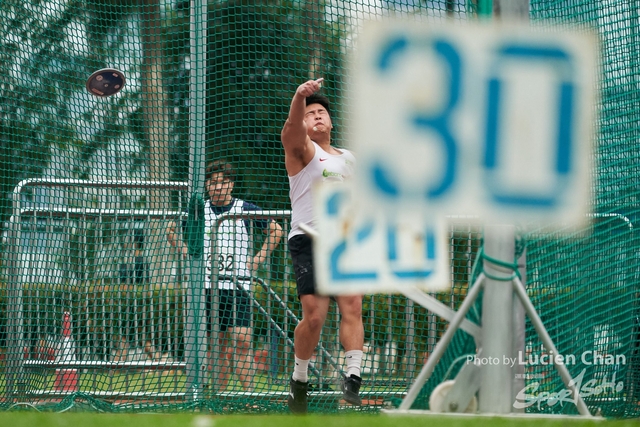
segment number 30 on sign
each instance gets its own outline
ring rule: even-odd
[[[512,223],[523,220],[556,221],[577,224],[585,221],[590,201],[593,175],[591,163],[596,121],[597,39],[593,34],[556,29],[537,31],[526,26],[482,25],[438,25],[391,20],[367,23],[359,37],[347,88],[351,121],[348,146],[358,155],[358,169],[355,180],[359,190],[354,194],[364,209],[384,210],[391,214],[408,209],[419,210],[424,214],[477,215],[484,219]]]

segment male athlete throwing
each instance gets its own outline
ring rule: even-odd
[[[356,157],[347,150],[334,148],[331,144],[332,124],[327,97],[314,93],[319,90],[322,79],[307,81],[298,87],[291,102],[289,114],[281,133],[281,139],[285,152],[285,165],[289,178],[292,209],[291,229],[288,242],[296,277],[298,296],[302,305],[303,317],[294,332],[295,366],[290,382],[288,404],[291,411],[297,413],[307,413],[308,371],[309,361],[319,341],[321,330],[324,324],[331,299],[316,294],[315,279],[311,239],[300,228],[301,222],[313,227],[315,223],[312,208],[312,187],[317,181],[336,180],[341,181],[352,175]],[[350,404],[361,406],[359,391],[361,383],[360,372],[364,335],[362,316],[362,295],[335,297],[341,316],[339,335],[345,353],[347,373],[342,382],[343,397]]]

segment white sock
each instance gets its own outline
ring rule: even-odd
[[[345,355],[347,371],[346,375],[349,377],[352,375],[361,376],[361,364],[363,355],[363,351],[359,350],[352,350],[345,352]]]
[[[303,360],[295,356],[295,364],[294,371],[292,377],[294,380],[302,382],[308,382],[308,366],[311,359]]]

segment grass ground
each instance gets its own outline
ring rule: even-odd
[[[13,427],[120,427],[124,426],[145,427],[328,427],[422,427],[426,426],[449,427],[505,427],[509,426],[522,427],[585,427],[591,426],[606,427],[636,427],[640,424],[639,420],[603,420],[561,419],[478,417],[470,417],[464,416],[450,417],[426,415],[390,415],[386,414],[370,415],[353,414],[349,415],[310,415],[306,416],[278,415],[254,415],[208,416],[192,414],[119,414],[8,412],[0,412],[0,426]]]

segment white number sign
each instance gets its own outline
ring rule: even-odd
[[[402,287],[417,287],[434,291],[449,288],[448,235],[445,225],[424,221],[402,215],[392,218],[374,214],[364,214],[352,204],[351,186],[329,184],[315,188],[316,207],[321,209],[322,220],[318,225],[318,236],[314,239],[315,265],[316,278],[319,292],[331,295],[358,293],[396,292]]]
[[[450,24],[446,26],[404,21],[368,22],[359,38],[348,84],[351,116],[349,145],[358,155],[359,164],[356,179],[358,203],[365,209],[383,209],[394,214],[409,209],[431,214],[454,214],[477,215],[487,220],[512,223],[521,219],[558,220],[567,223],[581,223],[589,209],[591,185],[591,157],[595,125],[595,94],[597,63],[597,43],[593,34],[550,30],[538,31],[525,27]]]

